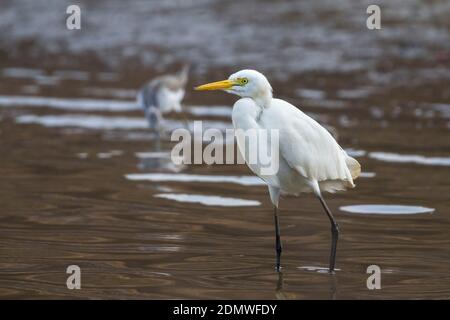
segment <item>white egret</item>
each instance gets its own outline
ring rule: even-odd
[[[336,251],[339,232],[338,225],[322,196],[322,191],[333,192],[355,187],[353,179],[357,178],[361,171],[360,164],[343,150],[329,132],[317,122],[291,104],[283,100],[273,98],[271,85],[263,74],[253,70],[242,70],[233,74],[226,80],[205,84],[194,88],[198,90],[222,90],[242,97],[233,105],[232,118],[234,128],[244,130],[254,129],[279,130],[279,169],[274,175],[264,175],[260,173],[261,163],[250,163],[248,158],[238,140],[238,147],[250,169],[264,180],[268,186],[271,201],[274,207],[276,262],[276,270],[280,270],[282,246],[280,236],[278,218],[278,207],[280,194],[292,194],[297,195],[303,192],[313,192],[318,198],[330,221],[332,238],[329,265],[329,271],[333,274],[335,267]]]
[[[139,91],[137,98],[137,102],[143,109],[151,129],[159,131],[163,114],[171,112],[181,112],[181,102],[184,97],[186,84],[188,79],[189,66],[185,65],[179,73],[159,76],[146,83]]]

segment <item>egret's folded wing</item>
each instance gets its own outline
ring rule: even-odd
[[[346,157],[350,158],[338,144],[329,132],[313,119],[308,116],[290,104],[282,100],[274,99],[273,105],[269,108],[270,112],[269,117],[270,127],[280,129],[279,137],[280,153],[290,166],[305,177],[311,180],[323,181],[328,180],[346,180],[353,186],[352,174],[346,162],[352,163],[352,167],[355,167],[354,159],[348,161]],[[356,169],[352,169],[356,173]]]

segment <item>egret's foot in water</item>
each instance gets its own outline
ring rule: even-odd
[[[281,273],[281,269],[282,269],[281,265],[279,265],[277,264],[275,268],[276,272],[277,272]]]

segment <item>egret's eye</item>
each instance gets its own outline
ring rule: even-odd
[[[247,84],[248,83],[248,79],[246,78],[240,78],[239,81],[240,84],[243,85]]]

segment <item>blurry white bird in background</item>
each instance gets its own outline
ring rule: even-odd
[[[154,78],[144,85],[139,91],[137,97],[137,102],[144,110],[150,128],[159,132],[162,120],[162,115],[171,112],[182,112],[181,102],[184,97],[186,84],[188,80],[189,65],[184,65],[182,69],[177,74],[162,75]]]
[[[275,231],[276,235],[276,270],[280,270],[282,247],[280,237],[277,211],[280,194],[292,194],[297,195],[302,192],[313,192],[318,198],[330,221],[332,238],[331,251],[329,263],[329,271],[333,274],[335,267],[336,251],[339,232],[338,225],[322,196],[322,191],[333,192],[354,187],[353,179],[357,178],[361,171],[360,164],[343,150],[329,132],[317,122],[291,104],[283,100],[272,97],[272,88],[265,76],[255,70],[242,70],[230,76],[229,79],[198,86],[195,90],[223,90],[241,97],[233,106],[232,119],[234,128],[243,130],[254,129],[276,129],[279,133],[279,169],[277,173],[272,175],[262,175],[260,170],[263,165],[260,163],[252,164],[243,150],[250,150],[245,146],[237,145],[249,168],[267,183],[271,200],[274,206]]]

